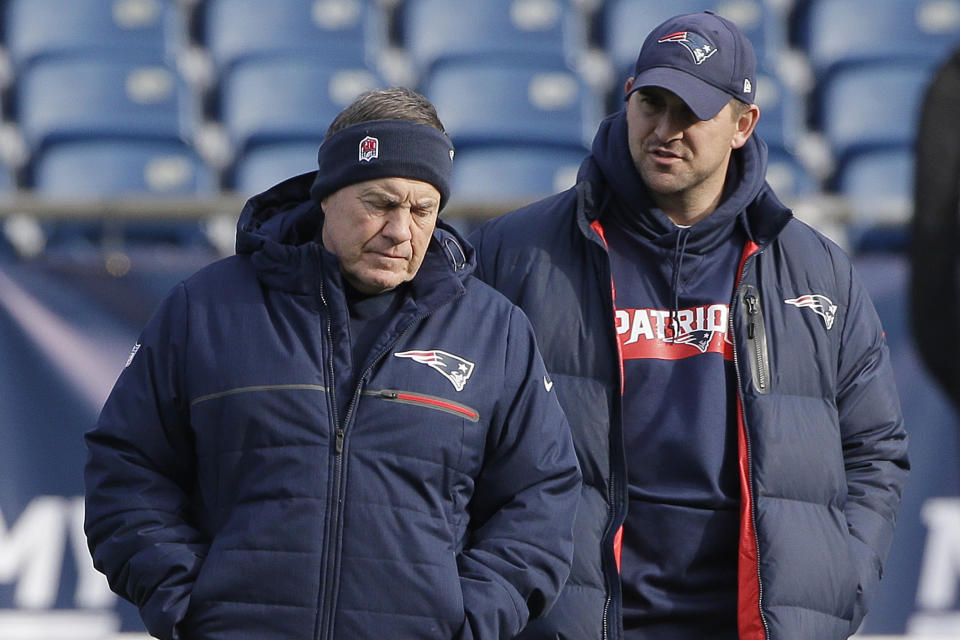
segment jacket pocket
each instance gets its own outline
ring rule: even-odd
[[[364,393],[388,401],[412,405],[444,412],[454,415],[472,422],[479,422],[479,412],[467,405],[440,397],[414,392],[389,389],[375,391],[368,391]]]
[[[740,302],[746,313],[746,336],[749,354],[751,377],[755,390],[761,394],[769,394],[771,383],[767,339],[761,301],[758,290],[752,285],[747,285],[741,290]]]

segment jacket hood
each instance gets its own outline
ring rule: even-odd
[[[338,271],[336,257],[323,248],[319,238],[325,213],[309,194],[316,175],[315,171],[290,178],[249,199],[241,212],[237,227],[236,250],[237,255],[250,255],[261,282],[272,288],[293,293],[307,294],[317,291],[320,273]],[[455,229],[442,220],[438,220],[427,254],[413,282],[414,290],[430,291],[442,280],[462,291],[462,281],[474,271],[476,264],[474,250]]]
[[[740,223],[751,240],[762,246],[774,238],[792,216],[789,210],[778,200],[765,180],[767,161],[767,145],[754,133],[744,146],[732,154],[725,191],[720,204],[714,212],[686,230],[676,226],[655,203],[635,167],[628,148],[626,114],[622,109],[607,117],[601,124],[594,139],[591,153],[581,167],[578,180],[592,183],[593,191],[602,193],[597,212],[607,209],[626,226],[648,241],[663,247],[673,247],[682,232],[686,252],[693,254],[706,253],[729,237],[736,223]]]

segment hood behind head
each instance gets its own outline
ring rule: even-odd
[[[666,247],[673,246],[679,229],[662,210],[657,207],[635,166],[629,152],[625,109],[620,111],[603,120],[594,139],[590,159],[594,166],[593,171],[607,184],[611,194],[611,208],[623,223],[651,242]],[[753,232],[767,228],[763,222],[746,220],[755,204],[762,201],[768,205],[774,205],[789,217],[789,212],[776,200],[765,181],[767,161],[767,146],[755,132],[743,146],[732,153],[724,193],[717,209],[705,218],[689,228],[686,250],[690,253],[703,253],[714,247],[728,236],[737,220],[741,221],[752,240],[760,242]],[[581,172],[581,176],[587,177],[591,171],[588,161]],[[770,206],[763,206],[764,211],[770,213]]]

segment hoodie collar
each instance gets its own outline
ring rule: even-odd
[[[634,165],[629,152],[625,111],[621,109],[602,121],[593,142],[592,151],[581,167],[578,182],[592,183],[588,190],[599,206],[587,215],[598,217],[601,212],[618,217],[618,223],[647,241],[672,249],[677,243],[677,235],[686,231],[685,250],[690,253],[705,253],[725,240],[739,221],[751,240],[762,246],[775,237],[793,214],[781,204],[765,181],[767,153],[766,144],[754,133],[743,147],[732,154],[725,191],[720,204],[714,212],[686,230],[677,227],[654,202]]]

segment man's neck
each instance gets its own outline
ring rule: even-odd
[[[671,194],[667,195],[661,194],[652,194],[655,203],[671,221],[678,225],[685,226],[691,226],[704,219],[714,212],[719,205],[722,197],[722,190],[709,200],[701,198],[677,197]]]

